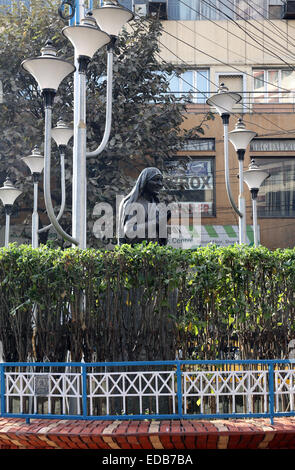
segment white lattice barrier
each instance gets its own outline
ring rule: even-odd
[[[279,370],[274,370],[274,378],[275,400],[275,412],[288,411],[294,411],[295,385],[295,370],[290,369],[290,370],[283,369]]]
[[[137,409],[139,414],[150,414],[153,412],[157,414],[161,413],[161,400],[169,400],[172,408],[172,413],[175,413],[176,406],[175,371],[154,371],[150,372],[128,372],[88,373],[89,387],[90,411],[90,415],[94,415],[94,400],[104,400],[106,415],[112,414],[113,410],[112,400],[116,398],[121,400],[121,410],[122,414],[128,414],[128,399],[132,399],[132,409]],[[151,402],[154,409],[147,408]]]
[[[208,412],[208,402],[214,398],[214,404],[210,403],[211,408],[216,413],[222,413],[221,405],[224,406],[225,398],[232,414],[237,412],[237,401],[242,399],[245,412],[250,413],[254,413],[254,397],[260,397],[262,404],[262,408],[261,412],[266,413],[268,406],[268,372],[262,370],[252,371],[207,371],[183,372],[183,389],[184,413],[187,413],[189,403],[193,400],[199,405],[201,414]]]
[[[9,364],[0,368],[1,414],[34,415],[87,417],[122,416],[126,417],[147,416],[195,416],[199,415],[230,416],[239,416],[255,414],[272,416],[276,413],[295,413],[295,376],[294,363],[289,362],[253,361],[222,363],[180,361],[175,364],[167,361],[159,364],[147,363],[92,363],[88,365],[84,363],[76,363],[72,366],[67,363],[47,365],[43,363],[23,365]]]
[[[53,404],[59,402],[59,414],[69,414],[69,400],[74,400],[77,414],[81,413],[81,373],[46,373],[42,372],[38,373],[30,372],[5,372],[6,390],[6,412],[11,413],[15,411],[12,407],[16,407],[16,400],[19,405],[19,412],[22,413],[28,412],[33,413],[38,413],[38,403],[42,400],[44,408],[44,397],[47,403],[46,412],[50,415],[53,411]]]

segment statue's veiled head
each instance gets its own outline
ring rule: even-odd
[[[124,225],[125,221],[125,217],[133,203],[137,203],[141,197],[149,202],[159,202],[158,198],[158,194],[161,189],[163,185],[163,176],[160,170],[154,167],[148,167],[143,170],[138,177],[135,184],[132,189],[130,193],[122,200],[119,209],[119,231],[123,230]]]
[[[139,175],[135,185],[132,190],[125,199],[128,199],[129,202],[136,202],[140,196],[144,195],[144,193],[155,195],[157,195],[162,187],[163,183],[163,176],[160,170],[154,167],[150,167],[144,169]]]

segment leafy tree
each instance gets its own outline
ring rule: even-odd
[[[119,37],[115,46],[112,131],[107,147],[100,156],[88,159],[88,238],[93,246],[98,243],[91,235],[91,215],[94,205],[99,201],[115,202],[116,195],[127,193],[141,169],[149,165],[163,166],[163,162],[175,154],[176,146],[179,150],[188,139],[203,133],[203,128],[185,129],[185,113],[187,104],[168,93],[170,75],[176,71],[172,64],[160,63],[158,38],[161,34],[161,23],[156,20],[140,20],[133,21]],[[60,57],[73,60],[73,48],[61,33],[64,23],[57,13],[60,0],[32,0],[30,9],[18,6],[0,18],[0,78],[3,84],[4,100],[1,106],[0,121],[1,142],[0,151],[0,177],[2,183],[7,172],[23,191],[17,206],[22,213],[22,219],[31,214],[32,202],[32,185],[26,169],[20,158],[30,153],[36,144],[42,149],[44,118],[42,98],[34,79],[20,68],[21,62],[26,58],[39,55],[47,39],[52,39]],[[94,149],[101,140],[104,130],[106,91],[106,54],[105,50],[97,52],[88,68],[87,77],[87,100],[88,150]],[[73,76],[69,76],[60,86],[55,102],[53,119],[54,125],[61,115],[67,122],[72,122]],[[67,184],[67,206],[61,223],[67,231],[71,232],[71,149],[68,149],[66,178]],[[57,209],[60,202],[59,186],[59,164],[57,153],[52,177],[55,182],[53,197]],[[48,221],[44,210],[41,219],[45,225]],[[178,67],[177,73],[183,71]]]

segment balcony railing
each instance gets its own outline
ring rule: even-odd
[[[293,91],[287,92],[288,91],[264,92],[248,91],[250,92],[237,92],[241,94],[242,98],[241,102],[234,106],[233,112],[239,113],[257,113],[261,114],[268,113],[295,113],[295,96]],[[187,112],[195,114],[210,112],[214,113],[216,112],[214,108],[207,105],[205,99],[200,99],[199,94],[197,93],[186,93],[174,92],[173,94],[180,98],[183,96],[192,101],[187,104]],[[207,93],[208,97],[212,94]]]
[[[295,415],[294,401],[295,397],[295,360],[270,360],[182,361],[171,361],[100,363],[0,363],[0,391],[1,417],[23,417],[28,421],[33,418],[76,419],[169,419],[196,419],[266,417],[273,421],[274,417]]]

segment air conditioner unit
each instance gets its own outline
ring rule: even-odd
[[[295,19],[295,1],[293,0],[287,0],[283,5],[283,13],[282,18],[285,19]]]
[[[139,16],[144,17],[147,15],[147,8],[146,4],[134,4],[134,11],[135,15]]]

